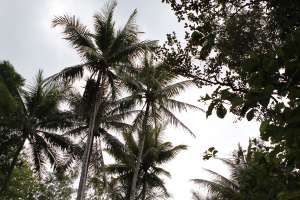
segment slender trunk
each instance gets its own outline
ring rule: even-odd
[[[96,94],[94,106],[93,110],[90,117],[89,126],[88,136],[86,145],[82,159],[82,166],[79,184],[77,195],[77,200],[85,200],[86,183],[88,171],[90,155],[91,153],[94,135],[95,125],[96,118],[100,102],[100,91],[98,90]],[[97,81],[97,85],[98,87],[101,80],[101,74],[98,74]]]
[[[9,182],[14,168],[17,162],[19,154],[20,154],[21,150],[22,150],[26,140],[26,139],[25,135],[23,139],[18,147],[14,156],[12,162],[10,166],[7,174],[5,178],[4,177],[4,181],[2,187],[0,191],[0,194],[4,193],[7,187]]]
[[[141,166],[142,160],[143,151],[146,138],[147,121],[148,119],[149,112],[150,106],[149,108],[149,103],[145,102],[147,103],[145,114],[145,116],[143,120],[142,129],[142,134],[141,132],[142,138],[139,143],[139,151],[138,158],[134,171],[131,187],[130,194],[130,200],[135,200],[136,192],[137,188],[137,183],[139,171]]]
[[[147,186],[146,181],[144,177],[143,184],[143,188],[141,196],[141,200],[145,200],[146,198],[146,196]]]
[[[103,152],[102,148],[101,139],[100,139],[98,147],[99,147],[99,150],[97,148],[98,153],[99,151],[100,156],[100,164],[102,169],[101,170],[104,186],[104,188],[103,193],[107,193],[105,194],[103,195],[105,196],[104,199],[107,199],[108,197],[108,195],[107,194],[109,193],[108,189],[108,185],[107,180],[106,173],[104,169],[105,165],[104,161]]]

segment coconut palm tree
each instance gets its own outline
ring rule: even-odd
[[[53,26],[62,26],[64,30],[65,39],[69,41],[83,59],[84,63],[66,68],[59,73],[50,78],[53,80],[58,79],[73,80],[82,77],[85,69],[90,72],[95,80],[94,88],[97,88],[93,102],[93,108],[91,114],[89,125],[89,133],[86,148],[83,157],[83,161],[79,186],[77,200],[81,200],[84,198],[89,159],[92,146],[92,140],[95,127],[95,120],[101,97],[100,85],[105,82],[109,82],[113,96],[115,96],[118,92],[118,86],[120,82],[115,72],[118,69],[123,71],[123,70],[131,68],[132,61],[138,57],[143,52],[156,46],[156,41],[139,41],[138,36],[139,32],[136,24],[135,23],[136,10],[131,14],[127,22],[123,28],[117,31],[113,19],[113,15],[116,5],[116,1],[111,1],[101,13],[97,13],[94,17],[94,22],[95,32],[91,33],[86,26],[82,25],[79,20],[73,16],[63,15],[65,16],[56,17],[53,21]]]
[[[210,196],[204,199],[211,200],[217,199],[228,200],[238,200],[243,199],[240,190],[240,184],[242,176],[242,171],[247,168],[248,165],[253,159],[252,141],[250,139],[248,147],[246,154],[240,145],[238,145],[238,149],[234,153],[232,159],[216,158],[225,164],[228,168],[230,172],[229,178],[226,177],[218,173],[208,169],[203,169],[215,178],[213,180],[197,179],[191,180],[198,185],[205,186],[208,190]],[[200,197],[197,192],[193,192],[194,198]]]
[[[102,177],[105,184],[106,178],[105,174],[102,169],[104,168],[104,162],[102,150],[102,144],[101,137],[103,132],[109,132],[113,131],[120,132],[128,130],[132,128],[132,126],[124,121],[126,119],[139,112],[139,110],[127,110],[123,108],[119,108],[123,101],[115,100],[113,99],[109,89],[106,85],[106,87],[100,88],[104,93],[101,99],[99,108],[96,116],[95,123],[98,128],[94,130],[93,139],[93,144],[91,153],[90,164],[90,175],[95,175]],[[80,137],[82,142],[86,145],[86,138],[88,134],[90,113],[92,110],[92,104],[91,104],[93,92],[93,88],[90,88],[90,83],[94,79],[88,79],[85,90],[83,94],[78,93],[74,93],[69,96],[69,106],[73,116],[76,116],[76,125],[66,132],[65,131],[65,135],[71,136],[76,138]],[[68,162],[72,162],[72,157]],[[102,190],[105,191],[105,186]]]
[[[231,178],[227,178],[222,175],[208,169],[205,169],[209,174],[215,177],[213,181],[201,179],[193,179],[192,181],[197,184],[200,185],[207,187],[210,195],[211,196],[205,199],[212,199],[233,200],[240,200],[241,198],[239,191],[239,184],[238,180],[233,177],[235,176],[231,176]],[[239,169],[240,166],[237,165],[231,161],[227,160],[223,160],[226,165],[229,166],[231,172],[233,173],[237,173]]]
[[[137,127],[141,124],[140,130],[143,131],[139,134],[147,133],[147,128],[150,124],[154,124],[154,127],[158,127],[163,122],[172,124],[181,127],[185,130],[194,135],[192,131],[181,121],[173,114],[172,110],[185,111],[188,109],[199,110],[203,111],[203,110],[193,105],[176,100],[175,97],[177,96],[189,86],[193,85],[193,81],[187,80],[178,82],[177,80],[179,76],[172,73],[167,70],[166,62],[159,62],[155,63],[153,57],[145,54],[143,61],[137,69],[124,77],[123,78],[126,82],[127,89],[130,91],[131,95],[125,98],[123,107],[128,107],[138,105],[141,107],[141,111],[137,116],[133,123],[133,127]],[[142,159],[142,154],[146,137],[146,135],[142,135],[139,141],[139,153],[134,173],[132,182],[130,200],[134,200],[136,193],[136,185],[140,166]]]
[[[170,173],[159,166],[173,159],[181,151],[186,149],[185,145],[174,146],[169,142],[164,142],[162,138],[163,134],[162,128],[147,128],[148,133],[145,133],[146,137],[144,144],[143,153],[137,184],[138,195],[135,199],[139,199],[144,200],[149,199],[164,199],[170,195],[164,185],[164,182],[161,178],[162,174],[164,176],[170,177]],[[138,145],[143,138],[139,137],[136,140],[132,132],[122,132],[122,142],[117,138],[108,133],[104,133],[103,136],[107,144],[106,150],[117,162],[106,167],[107,172],[114,176],[113,180],[119,184],[119,193],[118,195],[123,197],[123,199],[129,199],[132,179],[135,169],[135,165],[139,152]],[[113,191],[113,195],[116,195],[116,191]]]
[[[262,199],[299,199],[299,192],[298,188],[299,179],[292,179],[298,176],[298,172],[294,170],[291,172],[287,172],[285,165],[281,157],[278,157],[276,147],[269,146],[259,139],[254,139],[249,141],[247,151],[243,150],[239,144],[238,151],[235,151],[232,159],[221,159],[229,168],[230,172],[230,176],[227,178],[217,173],[210,170],[206,170],[216,178],[212,180],[195,179],[193,181],[201,186],[207,187],[211,199],[220,199],[224,200],[231,199],[235,200]]]
[[[80,148],[72,143],[68,138],[58,134],[56,132],[72,126],[73,122],[70,113],[66,111],[61,111],[59,108],[60,104],[64,99],[69,87],[60,87],[56,84],[48,84],[43,78],[42,71],[39,71],[36,77],[35,82],[29,89],[20,90],[18,102],[21,105],[19,110],[14,116],[13,121],[17,125],[6,127],[11,132],[17,133],[20,138],[17,142],[17,148],[15,152],[3,186],[2,191],[6,188],[8,182],[11,175],[12,171],[16,164],[19,155],[24,146],[26,141],[28,142],[30,149],[31,157],[36,171],[39,172],[47,160],[56,165],[60,163],[59,148],[63,150],[72,150],[78,152],[80,155]]]

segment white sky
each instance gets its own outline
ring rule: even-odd
[[[70,14],[74,14],[81,19],[82,23],[92,26],[92,17],[95,12],[101,9],[105,1],[101,0],[0,0],[0,60],[8,60],[15,66],[17,71],[30,81],[39,69],[43,69],[46,76],[56,73],[65,67],[80,63],[80,59],[70,45],[62,39],[61,29],[51,27],[51,21],[55,15]],[[165,167],[172,173],[172,179],[166,180],[168,189],[174,200],[192,199],[190,191],[193,187],[189,180],[193,178],[210,178],[201,168],[205,167],[226,175],[227,173],[226,168],[220,163],[214,160],[204,161],[202,159],[203,152],[213,145],[219,151],[218,155],[221,157],[228,157],[235,148],[239,141],[243,146],[247,145],[249,137],[253,137],[258,135],[258,123],[254,122],[240,121],[234,123],[235,117],[231,115],[226,116],[224,120],[219,119],[214,115],[207,119],[205,118],[205,114],[200,112],[181,113],[179,118],[187,124],[197,135],[196,139],[178,129],[172,128],[167,129],[166,139],[173,142],[174,145],[185,144],[189,146],[188,150],[180,154]],[[177,20],[170,8],[159,0],[119,0],[115,18],[117,25],[124,24],[131,12],[137,7],[138,13],[137,23],[144,32],[143,39],[154,39],[162,42],[166,39],[165,35],[175,30],[181,37],[184,33],[182,25],[177,23]],[[180,99],[193,104],[198,105],[203,108],[208,107],[205,105],[200,105],[198,101],[200,94],[205,94],[206,91],[193,88],[181,96]]]

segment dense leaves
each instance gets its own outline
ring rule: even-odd
[[[255,119],[262,121],[261,135],[263,139],[268,140],[279,146],[286,157],[286,162],[293,169],[300,163],[299,150],[300,146],[298,134],[300,130],[299,125],[299,106],[300,76],[299,72],[300,16],[300,2],[296,0],[279,1],[275,0],[254,0],[246,1],[242,0],[224,1],[215,0],[209,1],[168,1],[162,1],[169,4],[174,11],[179,20],[185,24],[186,32],[186,46],[181,45],[175,33],[168,35],[168,40],[161,50],[167,57],[170,64],[169,69],[187,77],[192,77],[199,87],[214,86],[214,91],[200,99],[210,104],[207,111],[208,117],[215,108],[219,117],[223,118],[226,113],[225,108],[240,117],[246,117],[249,121]]]
[[[72,126],[72,117],[68,111],[63,111],[58,108],[68,93],[69,87],[66,85],[60,87],[55,84],[47,84],[43,78],[41,70],[37,75],[34,84],[28,87],[28,89],[22,88],[16,89],[14,96],[13,96],[18,105],[17,109],[10,113],[10,117],[5,119],[6,123],[2,124],[0,128],[1,132],[1,159],[3,159],[3,166],[1,163],[1,170],[3,170],[1,174],[1,192],[3,192],[7,186],[11,175],[16,164],[20,153],[24,149],[26,141],[28,143],[30,158],[34,166],[35,171],[40,173],[48,160],[53,165],[58,166],[62,163],[60,154],[57,150],[72,150],[80,148],[73,144],[71,140],[57,133],[58,130],[63,130]]]
[[[194,191],[194,197],[201,199],[229,199],[242,200],[246,199],[250,200],[263,199],[267,200],[299,199],[299,178],[296,171],[292,172],[288,171],[282,159],[282,155],[277,157],[273,157],[278,151],[277,147],[269,147],[265,144],[254,139],[249,141],[249,145],[247,150],[243,150],[240,146],[238,148],[234,153],[232,158],[229,159],[217,158],[225,164],[230,171],[230,175],[228,178],[211,170],[205,170],[215,178],[212,180],[198,179],[194,179],[193,182],[201,186],[205,186],[208,190],[207,198],[200,197],[202,196]]]
[[[71,196],[73,192],[72,183],[74,177],[70,174],[66,175],[60,175],[56,173],[48,173],[46,179],[42,181],[35,175],[33,170],[31,170],[29,163],[25,159],[25,155],[20,156],[16,166],[13,171],[11,178],[11,183],[4,193],[1,194],[1,199],[6,200],[24,199],[25,200],[49,200],[53,199],[62,200],[71,200]]]

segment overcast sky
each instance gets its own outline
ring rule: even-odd
[[[80,63],[80,59],[76,53],[68,43],[62,39],[61,29],[51,27],[51,21],[55,15],[69,14],[73,14],[79,17],[82,22],[92,28],[92,17],[95,12],[101,9],[105,1],[101,0],[0,0],[0,60],[8,60],[13,64],[18,72],[24,76],[29,83],[39,68],[44,70],[46,76],[56,73],[65,67]],[[218,119],[215,115],[206,120],[204,113],[198,112],[190,112],[186,113],[181,113],[179,117],[196,133],[197,137],[194,138],[178,129],[170,128],[166,130],[167,140],[172,141],[174,145],[181,144],[185,144],[189,146],[188,150],[182,153],[165,167],[172,173],[172,179],[166,180],[168,189],[174,200],[182,200],[191,199],[191,195],[190,191],[193,187],[189,180],[193,178],[210,178],[203,172],[202,167],[208,168],[223,174],[227,174],[226,168],[221,163],[212,160],[203,162],[202,158],[203,152],[208,148],[212,146],[216,147],[219,152],[219,156],[228,157],[240,141],[243,146],[247,145],[249,137],[253,137],[258,135],[258,124],[254,122],[241,121],[237,121],[235,117],[227,115],[225,119]],[[134,8],[138,8],[138,14],[137,23],[142,31],[146,33],[141,38],[160,40],[161,44],[166,39],[165,35],[175,30],[181,37],[184,32],[182,25],[178,24],[176,18],[170,8],[159,0],[120,0],[116,11],[115,18],[117,25],[123,25]],[[181,96],[180,99],[199,106],[205,109],[207,105],[200,105],[198,101],[200,94],[205,94],[205,90],[201,90],[193,88]]]

